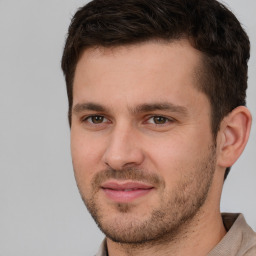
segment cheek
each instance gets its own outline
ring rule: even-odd
[[[180,176],[188,174],[194,169],[198,161],[208,150],[208,145],[207,140],[199,142],[199,141],[194,139],[195,137],[191,136],[192,140],[190,142],[189,138],[185,138],[185,136],[178,136],[178,135],[171,138],[166,138],[158,143],[153,143],[154,147],[149,148],[149,144],[146,148],[148,149],[148,156],[152,164],[153,162],[153,169],[156,170],[168,183],[168,181],[174,184],[179,180]]]
[[[100,159],[104,151],[104,141],[102,137],[103,136],[96,136],[95,138],[94,134],[89,133],[84,131],[83,129],[78,127],[74,127],[71,131],[71,150],[72,158],[75,163],[78,162],[89,164],[96,161]]]
[[[89,187],[92,178],[95,174],[95,170],[100,170],[101,166],[100,165],[100,161],[102,153],[102,144],[98,142],[98,143],[89,136],[82,135],[71,131],[71,152],[74,171],[77,182],[84,187]]]

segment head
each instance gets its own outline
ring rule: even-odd
[[[232,12],[228,10],[225,6],[214,0],[208,1],[200,0],[184,1],[176,0],[170,1],[154,0],[150,1],[144,0],[111,0],[107,1],[97,0],[89,3],[75,14],[70,25],[62,59],[62,68],[65,76],[69,103],[69,121],[71,126],[73,98],[73,82],[76,66],[80,56],[85,49],[102,46],[108,48],[122,45],[126,45],[158,39],[169,41],[187,38],[193,47],[201,52],[203,57],[203,62],[198,74],[200,82],[198,85],[200,89],[209,98],[211,105],[211,124],[213,136],[216,137],[221,120],[236,107],[246,105],[247,73],[247,64],[250,54],[250,45],[248,37],[242,28],[239,22]],[[225,179],[229,171],[227,167]]]
[[[130,152],[136,159],[135,164],[123,166],[107,163],[112,161],[108,150],[104,156],[104,161],[108,165],[99,167],[98,172],[94,174],[92,168],[88,170],[91,174],[92,188],[88,196],[84,198],[89,209],[96,220],[104,218],[100,212],[101,206],[96,204],[99,196],[99,187],[106,186],[107,193],[111,193],[112,186],[117,186],[107,182],[109,179],[124,180],[136,180],[144,185],[148,191],[151,185],[162,197],[167,211],[153,210],[151,216],[138,226],[142,230],[154,219],[159,223],[162,234],[155,232],[156,236],[160,236],[167,232],[165,228],[167,222],[172,223],[172,231],[181,222],[185,222],[191,218],[204,203],[212,184],[216,161],[216,140],[222,120],[237,107],[245,105],[247,82],[247,62],[249,58],[249,40],[237,19],[226,7],[214,0],[150,0],[94,0],[79,10],[74,16],[70,25],[62,59],[62,67],[66,81],[69,104],[69,120],[72,130],[73,120],[73,112],[78,114],[84,109],[97,112],[96,117],[91,116],[84,119],[89,131],[88,120],[104,124],[104,129],[109,125],[104,116],[98,113],[106,113],[110,116],[119,117],[121,112],[115,114],[101,106],[90,104],[84,105],[78,104],[74,111],[74,83],[78,84],[75,89],[82,88],[78,81],[84,78],[80,74],[91,74],[99,72],[103,78],[105,73],[101,74],[101,70],[108,66],[110,59],[116,68],[121,67],[126,63],[127,68],[132,67],[129,56],[133,56],[137,61],[141,61],[154,52],[159,52],[159,56],[168,56],[167,52],[168,44],[173,45],[169,56],[175,60],[179,59],[175,52],[179,52],[183,46],[190,49],[187,53],[193,60],[190,64],[196,66],[192,75],[193,84],[201,97],[193,99],[209,107],[201,115],[209,116],[209,129],[211,137],[204,135],[211,140],[207,140],[200,150],[198,143],[197,150],[190,147],[190,151],[196,153],[192,161],[176,166],[180,173],[172,179],[176,180],[175,191],[185,191],[181,194],[164,188],[169,186],[164,177],[155,175],[155,172],[147,172],[154,167],[143,160],[142,153]],[[124,214],[129,213],[134,206],[126,203],[118,203],[115,210]],[[93,58],[97,58],[95,63],[105,63],[106,67],[91,69],[90,62]],[[164,111],[171,106],[165,103],[156,105],[152,111]],[[151,108],[144,104],[133,109],[132,113],[139,113]],[[127,222],[126,229],[131,229],[140,219],[136,219],[135,208],[132,222]],[[78,186],[83,197],[83,179],[87,178],[83,176],[77,177]],[[89,159],[97,150],[91,145],[86,152]],[[173,220],[164,215],[168,210],[173,210]],[[177,159],[173,159],[174,163],[180,162],[181,155],[172,152]],[[154,121],[166,123],[166,119],[155,117]],[[190,174],[185,171],[186,164],[193,170]],[[207,123],[204,129],[198,127],[197,136],[206,129]],[[194,191],[198,191],[196,199],[189,196]],[[178,144],[182,144],[178,136],[172,139]],[[76,164],[77,160],[73,157],[74,165],[78,169],[83,167]],[[123,223],[122,218],[116,217],[116,223]],[[111,67],[104,70],[108,75],[112,72]],[[115,54],[119,56],[125,56],[125,60],[121,58],[114,59]],[[114,92],[111,83],[107,83],[110,91]],[[148,202],[149,209],[153,203],[151,198]],[[186,52],[180,51],[184,61]],[[149,90],[154,93],[154,87],[152,83]],[[138,86],[129,89],[135,91],[139,90]],[[77,155],[77,147],[73,151],[73,156]],[[156,54],[155,63],[160,63]],[[150,72],[145,72],[145,77],[150,76]],[[128,241],[128,237],[122,237],[123,241]],[[146,240],[151,238],[146,237],[138,239]],[[112,101],[119,102],[114,96]],[[202,153],[202,158],[195,158]],[[81,148],[85,144],[81,140]],[[147,148],[155,142],[151,141]],[[201,109],[195,107],[195,112]],[[183,109],[175,108],[178,112]],[[225,177],[230,169],[227,168]],[[164,50],[160,50],[161,43]],[[187,205],[186,209],[180,205]],[[130,91],[126,94],[128,99]],[[184,42],[190,44],[184,46]],[[157,151],[151,150],[157,155]],[[175,69],[174,65],[169,67]],[[169,91],[167,87],[166,96]],[[192,181],[197,178],[197,182]],[[113,235],[113,239],[118,239]]]
[[[169,41],[187,38],[193,47],[201,52],[203,56],[203,62],[199,74],[200,84],[200,90],[206,94],[210,101],[212,109],[212,132],[216,136],[221,119],[239,105],[244,106],[246,102],[247,76],[247,64],[250,54],[250,45],[248,37],[233,13],[220,3],[214,0],[198,0],[186,1],[174,0],[170,1],[160,0],[122,0],[118,1],[114,0],[95,0],[81,8],[74,16],[70,25],[62,59],[62,68],[65,76],[69,103],[69,120],[71,125],[71,113],[73,94],[73,82],[76,66],[80,56],[85,49],[97,47],[112,47],[133,44],[158,39]]]

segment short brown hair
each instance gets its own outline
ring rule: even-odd
[[[222,4],[215,0],[94,0],[77,11],[72,20],[70,25],[62,59],[62,68],[65,76],[69,103],[69,120],[71,126],[71,112],[73,101],[73,79],[78,60],[84,50],[91,47],[111,47],[148,41],[158,39],[169,41],[187,38],[193,47],[201,52],[203,56],[203,68],[200,75],[200,89],[210,100],[212,113],[211,124],[214,137],[216,137],[222,118],[238,106],[246,104],[247,74],[248,68],[247,64],[250,54],[250,43],[248,37],[235,15]]]

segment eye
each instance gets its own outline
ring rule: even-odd
[[[171,121],[169,118],[161,116],[153,116],[148,119],[148,123],[152,124],[161,125],[165,124]]]
[[[86,121],[92,124],[99,124],[106,123],[108,121],[104,116],[96,115],[92,115],[94,116],[89,116],[84,119],[84,121]]]

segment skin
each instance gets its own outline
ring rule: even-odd
[[[219,206],[225,168],[232,165],[244,148],[249,135],[250,115],[246,108],[240,108],[224,119],[217,137],[217,141],[213,141],[210,123],[211,108],[207,97],[197,89],[198,80],[196,75],[202,56],[185,39],[171,43],[151,42],[123,47],[87,49],[83,53],[77,65],[74,79],[71,133],[71,150],[76,180],[82,197],[89,210],[107,236],[108,251],[110,256],[121,255],[205,255],[219,242],[226,232],[222,222]],[[108,196],[102,188],[102,184],[109,181],[119,182],[138,181],[153,188],[147,193],[132,200],[117,202]]]

